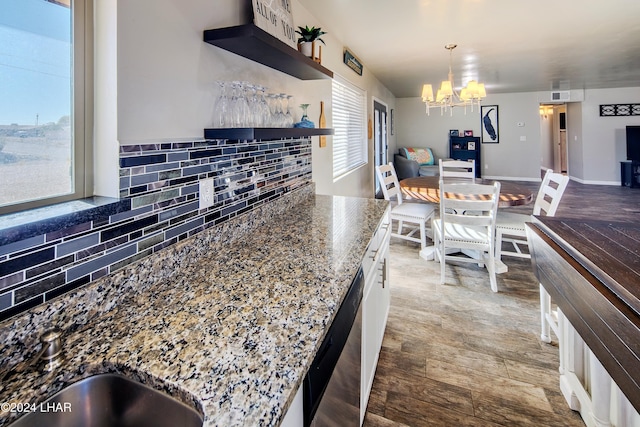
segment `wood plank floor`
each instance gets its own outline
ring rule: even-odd
[[[487,271],[472,264],[458,265],[448,264],[446,285],[439,285],[439,263],[419,259],[417,244],[392,238],[390,263],[391,307],[383,345],[364,424],[368,427],[405,426],[585,426],[579,414],[570,410],[559,391],[558,358],[557,342],[546,344],[540,341],[538,285],[528,260],[504,258],[510,272],[498,276],[498,293],[491,293]],[[604,218],[613,221],[638,221],[640,210],[640,189],[605,186],[586,186],[571,181],[566,191],[556,216]],[[532,205],[515,209],[530,213]],[[523,184],[537,188],[537,184]]]

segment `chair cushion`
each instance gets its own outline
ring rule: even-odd
[[[447,241],[456,241],[473,242],[479,245],[489,245],[489,238],[487,232],[487,227],[479,226],[466,226],[454,223],[445,223],[444,231]],[[440,234],[441,219],[437,219],[433,221],[433,232]]]
[[[410,148],[401,148],[400,150],[406,158],[416,161],[420,166],[433,165],[435,161],[433,154],[430,148]]]
[[[398,218],[409,220],[409,219],[420,220],[426,220],[432,216],[435,210],[434,206],[430,204],[424,203],[402,203],[394,207],[391,212],[392,219],[400,219]]]
[[[530,215],[508,212],[498,211],[496,218],[496,227],[506,230],[517,232],[521,235],[525,236],[525,222],[531,222],[531,217]]]

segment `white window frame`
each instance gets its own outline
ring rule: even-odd
[[[0,214],[11,213],[91,196],[93,191],[93,177],[92,173],[93,157],[93,52],[93,0],[72,0],[72,36],[73,40],[72,75],[73,82],[72,87],[73,104],[71,113],[73,130],[73,176],[74,192],[65,195],[45,198],[18,203],[0,207]]]
[[[366,133],[367,93],[339,76],[334,76],[332,83],[332,126],[335,132],[332,139],[333,175],[334,183],[353,171],[368,163],[367,137]]]

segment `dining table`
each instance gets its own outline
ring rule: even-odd
[[[407,178],[399,182],[400,188],[402,192],[403,198],[412,199],[439,204],[440,200],[439,188],[440,182],[440,176],[422,176],[418,177]],[[534,191],[524,186],[508,181],[500,181],[501,186],[498,207],[501,208],[528,205],[534,200]],[[444,177],[445,183],[474,183],[492,185],[496,180],[477,178],[462,178]],[[420,256],[426,260],[434,260],[434,246],[427,246],[420,251]],[[508,268],[502,260],[496,260],[495,264],[496,273],[500,274],[508,271]]]
[[[399,182],[403,198],[414,199],[439,204],[440,200],[439,191],[440,176],[422,176],[417,177],[407,178]],[[530,189],[524,186],[508,181],[500,181],[501,185],[498,207],[510,207],[530,204],[534,199],[534,192]],[[471,182],[481,184],[493,185],[495,180],[476,178],[444,178],[446,183],[467,183]]]

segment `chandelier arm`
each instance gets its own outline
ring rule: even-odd
[[[455,44],[448,44],[444,46],[450,53],[449,61],[448,86],[445,91],[445,82],[443,82],[434,102],[428,100],[433,97],[431,89],[431,85],[424,85],[423,90],[423,100],[426,106],[426,114],[428,115],[431,108],[439,107],[443,116],[449,108],[451,117],[453,114],[453,108],[457,106],[465,108],[466,115],[467,106],[471,105],[471,111],[474,112],[474,105],[476,104],[480,107],[482,96],[486,97],[486,91],[482,83],[481,96],[475,86],[480,84],[473,80],[460,91],[454,90],[454,78],[452,68],[452,51],[458,46]],[[427,92],[431,96],[426,96]]]

